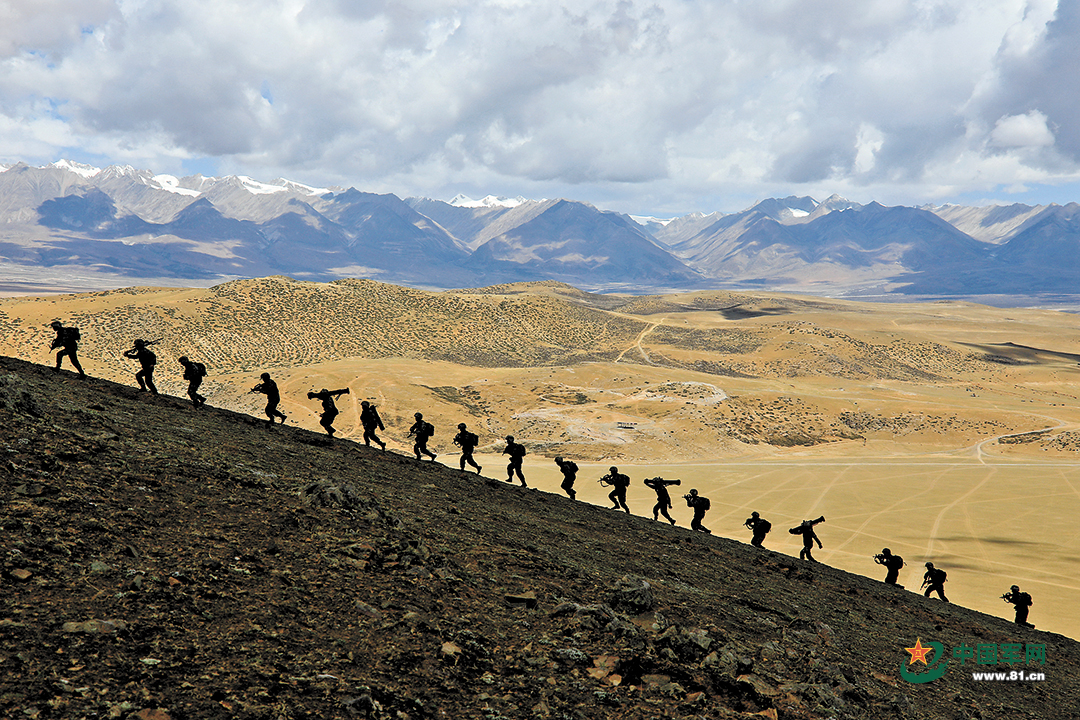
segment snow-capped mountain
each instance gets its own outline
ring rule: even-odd
[[[898,292],[941,294],[1073,292],[1080,269],[1080,206],[967,208],[956,206],[917,208],[857,204],[835,195],[821,202],[809,197],[768,198],[743,211],[660,218],[609,212],[570,199],[534,200],[489,196],[477,201],[460,195],[448,202],[301,184],[282,179],[266,182],[243,176],[181,178],[126,166],[95,167],[63,160],[44,167],[0,165],[0,265],[55,278],[74,272],[116,276],[115,285],[135,284],[142,278],[187,280],[205,283],[234,277],[279,274],[319,280],[358,276],[427,287],[463,287],[523,280],[557,279],[588,289],[620,289],[643,293],[655,289],[746,286],[830,292],[872,287]]]

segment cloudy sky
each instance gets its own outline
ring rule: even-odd
[[[890,204],[1080,201],[1080,3],[1052,0],[159,0],[0,0],[0,162],[42,164],[65,158],[97,165],[127,164],[161,173],[284,177],[309,184],[448,199],[457,194],[568,198],[623,212],[660,215],[739,210],[766,196],[839,194],[857,201]]]

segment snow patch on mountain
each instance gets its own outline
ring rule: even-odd
[[[202,193],[199,191],[180,186],[180,179],[173,175],[154,175],[151,179],[154,185],[159,189],[176,194],[193,197],[198,197]]]
[[[94,177],[100,173],[102,169],[85,164],[75,162],[64,159],[60,159],[47,167],[51,167],[72,172],[86,178]]]
[[[676,218],[668,218],[666,219],[650,216],[630,215],[629,217],[637,223],[645,227],[652,225],[666,226]]]
[[[462,194],[458,194],[448,203],[454,207],[475,208],[491,208],[496,207],[513,208],[528,201],[523,197],[509,198],[489,195],[479,200],[474,200]]]

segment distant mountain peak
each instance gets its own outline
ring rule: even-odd
[[[49,165],[51,167],[72,172],[86,178],[94,177],[101,173],[101,169],[93,166],[63,159],[61,159]]]
[[[529,201],[523,197],[509,198],[489,195],[479,200],[474,200],[462,194],[457,194],[448,204],[458,207],[473,208],[497,207],[512,208]]]

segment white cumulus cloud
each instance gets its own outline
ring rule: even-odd
[[[947,200],[951,194],[1073,181],[1080,175],[1080,123],[1075,92],[1080,76],[1080,21],[1076,3],[1034,0],[535,0],[7,0],[0,8],[0,161],[45,162],[69,155],[77,160],[126,163],[177,175],[196,162],[213,162],[220,170],[265,179],[284,176],[314,185],[340,184],[399,195],[572,197],[619,210],[655,214],[736,208],[769,194],[840,194],[890,203]]]

